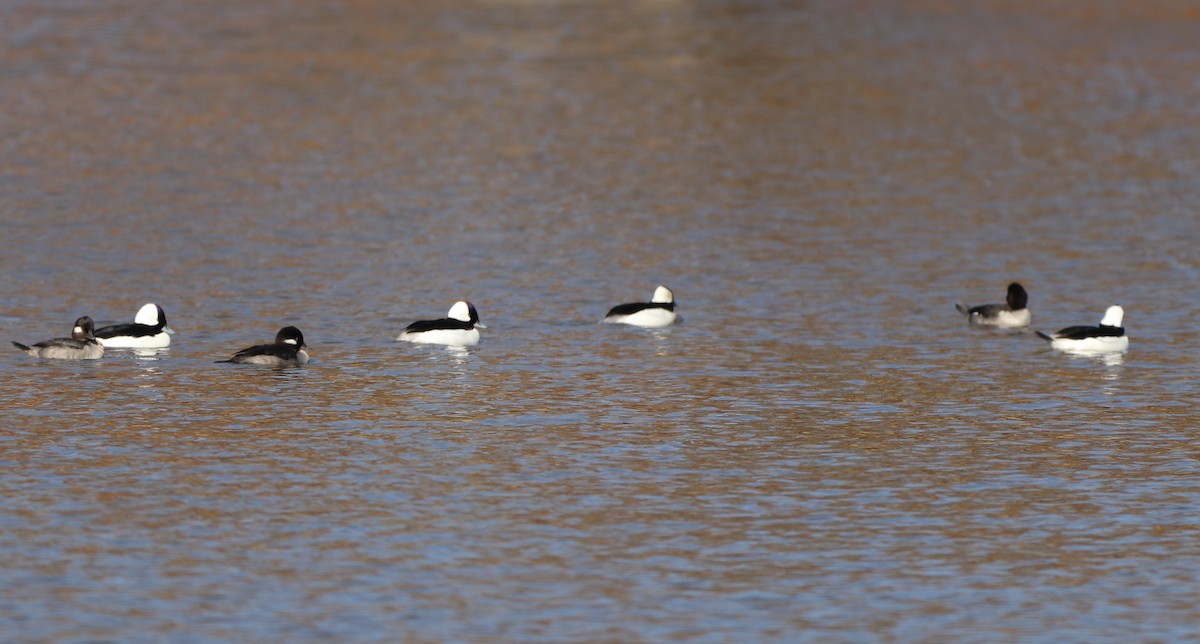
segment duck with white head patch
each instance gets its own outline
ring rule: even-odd
[[[275,337],[274,343],[253,346],[239,351],[228,360],[218,361],[239,364],[255,364],[273,366],[298,366],[306,364],[309,360],[309,356],[304,350],[307,346],[300,330],[294,326],[288,326],[279,330]]]
[[[455,346],[467,346],[476,345],[480,339],[479,329],[485,329],[473,304],[466,301],[458,301],[448,310],[448,317],[435,320],[422,320],[411,323],[394,339],[398,341]]]
[[[99,343],[108,348],[164,348],[169,346],[171,342],[170,335],[175,332],[167,325],[165,313],[161,307],[153,303],[147,303],[138,311],[132,324],[123,324],[101,327],[94,332]]]
[[[76,319],[70,338],[57,338],[36,343],[30,347],[13,341],[13,345],[30,356],[54,359],[98,359],[104,355],[104,347],[98,343],[94,335],[94,324],[91,318],[87,316]]]
[[[1051,334],[1037,332],[1038,336],[1050,342],[1053,348],[1069,353],[1090,354],[1115,353],[1127,351],[1129,341],[1123,326],[1123,308],[1117,305],[1109,307],[1098,326],[1074,326],[1065,328]]]
[[[1031,313],[1027,306],[1028,296],[1021,284],[1013,282],[1008,287],[1005,303],[990,303],[969,308],[959,303],[954,304],[958,311],[967,316],[969,324],[981,326],[991,326],[1001,328],[1022,328],[1028,326],[1031,322]]]
[[[619,323],[651,328],[668,326],[676,321],[675,304],[673,292],[665,286],[659,285],[655,290],[650,302],[643,302],[620,304],[610,309],[602,321],[606,323]]]

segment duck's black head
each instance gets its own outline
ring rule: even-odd
[[[1014,282],[1009,285],[1008,288],[1006,301],[1010,308],[1015,311],[1026,308],[1028,300],[1028,295],[1024,288],[1018,283]]]
[[[275,344],[289,346],[298,349],[305,348],[306,346],[303,334],[297,327],[291,326],[287,326],[279,330],[275,338]]]
[[[72,338],[79,341],[83,341],[94,340],[94,324],[92,319],[88,316],[84,316],[76,319],[72,333]]]

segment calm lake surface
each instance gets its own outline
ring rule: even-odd
[[[0,631],[6,641],[401,641],[416,642],[1083,641],[1178,640],[1200,636],[1200,468],[1196,403],[1200,264],[1200,14],[1184,2],[619,1],[615,2],[307,0],[227,3],[62,0],[0,6],[0,511]],[[1028,287],[1037,330],[1097,323],[1109,304],[1124,305],[1131,350],[1110,361],[1059,355],[1032,334],[969,329],[952,304],[999,301],[1013,279]],[[35,361],[7,345],[67,335],[76,316],[125,323],[148,300],[162,304],[176,333],[170,349],[144,355],[114,350],[97,362]],[[480,345],[461,351],[392,341],[411,320],[441,317],[456,299],[473,300],[487,326]],[[213,363],[291,323],[304,330],[314,362],[294,370]],[[675,289],[682,322],[662,331],[596,324],[612,304],[647,299],[659,282]]]

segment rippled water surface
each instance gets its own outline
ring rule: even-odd
[[[114,350],[97,362],[39,361],[9,349],[0,360],[0,628],[8,641],[515,641],[1176,640],[1200,635],[1200,468],[1196,443],[1200,169],[1200,15],[1176,2],[852,2],[395,2],[11,2],[0,9],[0,337],[27,343],[67,334],[77,315],[123,323],[147,300],[163,305],[177,334],[170,349],[143,355]],[[952,306],[1000,300],[1009,280],[1027,285],[1037,329],[1096,323],[1110,303],[1124,305],[1131,350],[1109,361],[1059,355],[1030,333],[971,330]],[[462,351],[393,342],[410,320],[442,316],[456,299],[471,299],[488,325],[480,345]],[[304,330],[314,360],[298,370],[213,364],[291,323]],[[659,282],[676,290],[682,322],[658,332],[596,324],[610,305],[647,298]]]

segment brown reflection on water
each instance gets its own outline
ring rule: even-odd
[[[0,331],[23,342],[51,336],[79,313],[124,322],[148,298],[163,303],[178,333],[170,350],[151,357],[115,351],[93,365],[51,364],[11,353],[0,361],[0,496],[8,500],[0,514],[0,615],[29,640],[165,638],[519,641],[890,639],[1127,635],[1146,640],[1195,622],[1194,418],[1196,230],[1197,12],[1178,3],[844,2],[401,3],[368,1],[199,5],[30,3],[0,9],[1,144]],[[1106,362],[1057,355],[1033,336],[967,329],[951,302],[984,300],[1013,278],[1030,286],[1039,330],[1093,322],[1110,302],[1126,305],[1134,344],[1128,357]],[[481,346],[457,352],[393,342],[406,322],[441,315],[456,298],[472,298],[489,326]],[[658,281],[677,289],[683,322],[660,332],[596,324],[609,305],[646,296]],[[301,370],[213,364],[288,324],[303,328],[315,361]]]

